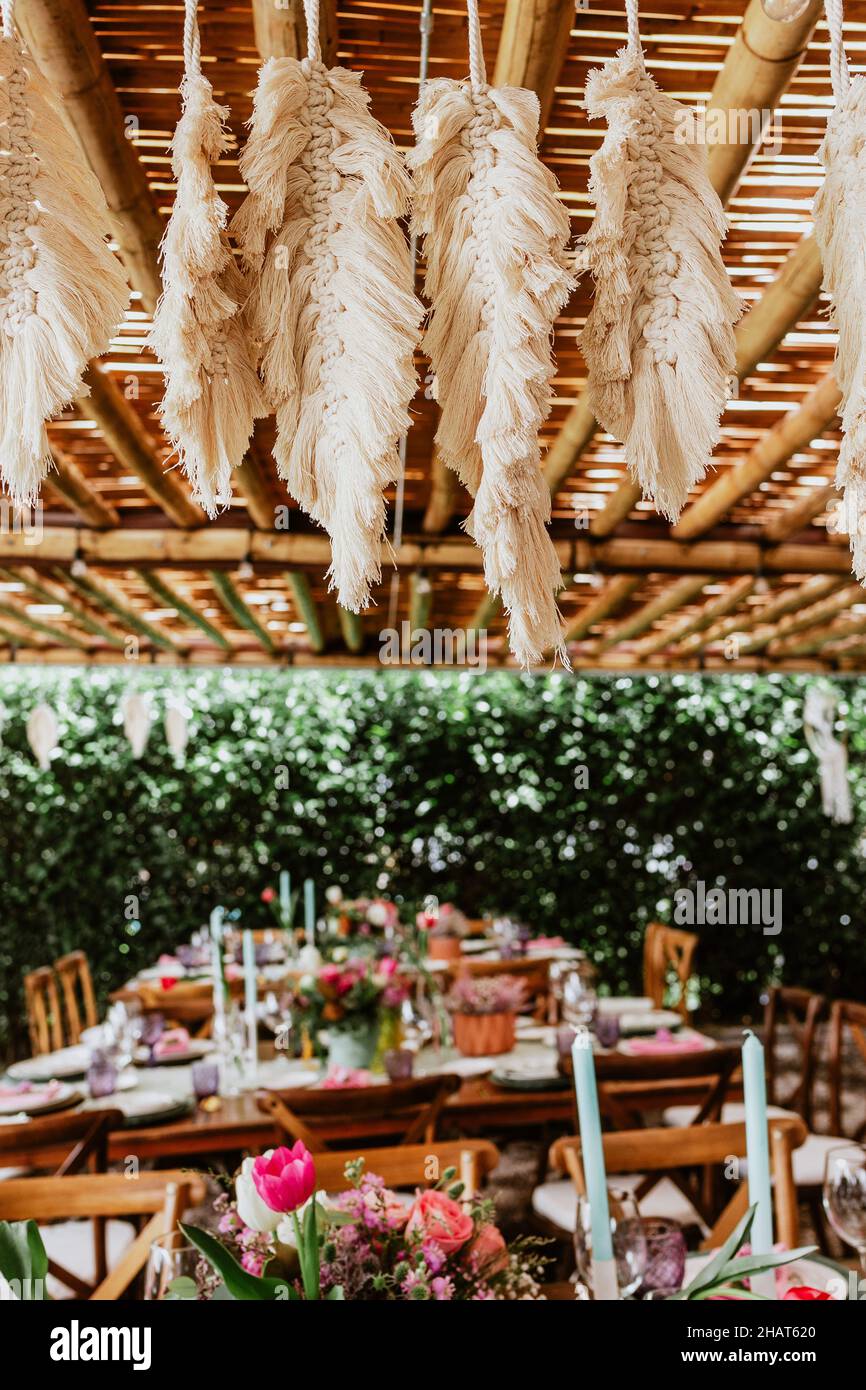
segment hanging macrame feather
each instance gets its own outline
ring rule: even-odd
[[[723,206],[709,181],[705,146],[690,139],[690,112],[656,87],[638,50],[627,48],[587,77],[585,105],[590,117],[607,119],[608,130],[600,150],[590,160],[590,189],[597,211],[585,243],[586,260],[596,281],[594,302],[581,338],[592,408],[602,427],[623,443],[628,470],[660,512],[675,521],[691,489],[703,477],[719,436],[719,423],[736,363],[733,326],[742,310],[719,253],[726,229]]]
[[[830,116],[819,155],[826,175],[814,203],[814,232],[822,257],[824,288],[831,297],[838,334],[835,373],[843,398],[842,417],[843,435],[835,480],[843,495],[843,520],[849,533],[854,571],[861,582],[866,582],[866,78],[855,76]]]
[[[248,293],[243,276],[236,265],[225,232],[227,209],[214,184],[210,167],[230,149],[224,126],[228,112],[215,102],[210,82],[200,73],[187,73],[181,88],[183,107],[172,145],[172,165],[177,182],[176,198],[162,246],[164,290],[155,314],[151,341],[165,369],[166,387],[161,410],[163,424],[180,457],[195,497],[211,517],[231,500],[231,471],[243,461],[256,418],[267,413],[257,373],[256,353],[243,310]]]
[[[262,344],[261,370],[268,402],[277,414],[277,469],[302,507],[329,532],[332,543],[330,582],[343,606],[357,613],[369,604],[371,584],[380,580],[385,520],[384,489],[399,477],[398,439],[410,424],[408,410],[417,382],[412,358],[423,308],[414,297],[409,252],[398,219],[407,212],[410,185],[402,160],[386,131],[371,117],[359,74],[304,59],[270,59],[260,71],[250,135],[239,166],[251,190],[231,225],[256,284],[251,304],[256,333]]]
[[[44,423],[85,392],[81,378],[88,361],[105,350],[126,309],[128,292],[123,269],[104,239],[110,220],[102,191],[68,129],[49,86],[15,38],[0,37],[0,480],[17,506],[32,505],[52,463]]]
[[[441,414],[436,440],[441,453],[475,498],[467,528],[482,549],[488,588],[501,597],[510,618],[510,646],[523,666],[538,661],[550,650],[564,657],[562,620],[554,597],[561,585],[560,566],[546,526],[550,516],[550,496],[541,471],[538,431],[548,412],[552,371],[550,345],[553,323],[573,288],[568,256],[569,218],[556,193],[556,182],[537,157],[538,100],[532,92],[443,79],[426,83],[414,115],[416,146],[409,158],[415,174],[414,222],[425,241],[426,291],[434,309],[424,343],[434,369]]]

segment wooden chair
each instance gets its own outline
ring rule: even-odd
[[[657,1100],[656,1108],[662,1108],[669,1096],[688,1089],[698,1094],[699,1099],[689,1107],[688,1125],[698,1125],[719,1119],[732,1080],[742,1058],[739,1045],[725,1044],[699,1051],[653,1055],[631,1055],[619,1052],[601,1053],[594,1059],[602,1112],[616,1129],[627,1129],[639,1126],[648,1101]]]
[[[676,1167],[682,1172],[682,1181],[696,1181],[695,1173],[709,1165],[725,1167],[732,1157],[745,1152],[745,1124],[707,1124],[676,1131],[666,1128],[605,1134],[602,1139],[607,1176],[636,1172],[666,1174]],[[806,1138],[806,1128],[798,1117],[770,1120],[769,1131],[777,1240],[790,1249],[799,1244],[799,1215],[792,1169],[792,1153]],[[701,1243],[701,1249],[714,1249],[725,1240],[748,1209],[748,1183],[744,1177]],[[557,1140],[551,1149],[550,1162],[555,1171],[566,1172],[571,1176],[577,1194],[585,1191],[579,1136]]]
[[[106,1109],[38,1118],[16,1124],[0,1125],[0,1165],[14,1169],[53,1170],[51,1176],[59,1179],[88,1169],[92,1173],[106,1173],[109,1134],[124,1124],[124,1114],[117,1110]],[[103,1217],[95,1217],[93,1221],[94,1268],[97,1281],[103,1279],[107,1272],[106,1227]],[[87,1286],[73,1274],[54,1261],[49,1261],[49,1271],[64,1285],[87,1296]],[[6,1181],[18,1180],[18,1174]]]
[[[799,1114],[808,1128],[812,1127],[816,1027],[825,1012],[827,1003],[825,996],[804,989],[774,986],[769,990],[764,1017],[764,1041],[768,1100],[773,1104]],[[779,1094],[777,1058],[781,1023],[787,1024],[798,1046],[800,1054],[798,1077],[793,1089],[784,1098]]]
[[[206,1187],[202,1179],[183,1171],[141,1172],[136,1176],[121,1174],[83,1175],[13,1179],[0,1184],[0,1219],[12,1222],[33,1219],[39,1224],[85,1218],[103,1219],[147,1216],[151,1218],[128,1247],[113,1269],[90,1285],[74,1276],[75,1284],[70,1284],[75,1296],[100,1300],[112,1300],[120,1297],[146,1264],[152,1241],[174,1230],[188,1207],[203,1201]]]
[[[448,1097],[461,1087],[461,1078],[450,1073],[369,1087],[328,1089],[298,1089],[260,1092],[257,1096],[259,1108],[272,1117],[280,1143],[294,1144],[299,1138],[312,1153],[319,1154],[338,1147],[345,1148],[359,1140],[341,1134],[341,1126],[351,1126],[356,1136],[389,1138],[402,1145],[434,1141],[442,1109]]]
[[[831,1012],[829,1053],[830,1091],[830,1126],[834,1135],[845,1136],[847,1127],[843,1112],[842,1089],[845,1054],[846,1033],[849,1034],[859,1056],[866,1062],[866,1004],[851,1001],[839,1000],[833,1004]],[[866,1137],[866,1120],[849,1136],[853,1141],[862,1142]],[[839,1143],[846,1142],[843,1137]]]
[[[43,1055],[60,1049],[64,1046],[62,1019],[55,976],[51,968],[46,966],[27,973],[24,978],[25,999],[32,1056]]]
[[[699,939],[697,935],[656,922],[649,924],[646,930],[644,945],[644,994],[652,999],[655,1008],[667,1007],[665,999],[670,977],[673,971],[679,984],[679,998],[669,1006],[685,1019],[689,1017],[687,987],[693,971],[694,959]]]
[[[65,1010],[67,1041],[71,1046],[79,1042],[83,1030],[95,1026],[98,1020],[91,973],[86,954],[81,950],[76,950],[58,959],[54,964],[54,969],[60,982]]]
[[[355,1152],[318,1153],[315,1160],[317,1181],[321,1190],[332,1193],[345,1190],[351,1185],[345,1174],[345,1165],[351,1158],[364,1157],[366,1171],[381,1177],[389,1188],[416,1188],[437,1182],[448,1168],[455,1167],[464,1186],[464,1198],[479,1193],[485,1179],[500,1163],[500,1151],[490,1141],[461,1139],[446,1143],[406,1145]]]
[[[522,979],[525,984],[525,1000],[535,1017],[546,1018],[549,989],[549,959],[536,960],[531,957],[521,957],[513,960],[495,961],[472,960],[468,957],[456,963],[443,973],[443,985],[447,990],[459,976],[469,976],[473,978],[486,978],[504,975]]]
[[[143,1013],[162,1013],[167,1023],[186,1027],[196,1038],[206,1038],[211,1035],[213,1020],[213,988],[209,982],[191,981],[180,981],[169,989],[165,990],[149,985],[141,985],[137,992]],[[232,997],[240,997],[243,990],[243,980],[230,982],[229,992]]]

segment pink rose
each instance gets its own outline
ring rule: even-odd
[[[378,962],[377,971],[386,978],[391,978],[397,969],[398,963],[396,959],[392,957],[384,957]]]
[[[256,1158],[252,1166],[253,1183],[260,1198],[271,1211],[281,1213],[291,1213],[303,1205],[314,1194],[316,1183],[315,1167],[312,1156],[300,1139],[291,1150],[283,1145]]]
[[[499,1229],[491,1223],[482,1226],[466,1251],[466,1257],[475,1273],[483,1272],[486,1277],[503,1270],[507,1263],[507,1250],[505,1241]]]
[[[418,1193],[411,1208],[406,1228],[406,1234],[418,1235],[423,1239],[434,1241],[447,1254],[452,1254],[463,1246],[473,1234],[473,1221],[457,1202],[440,1191],[431,1190]]]
[[[271,903],[276,898],[275,889],[268,887],[261,891],[261,900],[267,904]]]

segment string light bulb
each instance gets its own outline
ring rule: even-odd
[[[770,19],[785,23],[790,23],[800,18],[809,6],[810,0],[761,0],[763,10]]]

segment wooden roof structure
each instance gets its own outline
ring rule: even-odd
[[[713,468],[673,529],[642,499],[626,475],[620,445],[597,427],[586,401],[578,337],[593,289],[587,275],[556,326],[554,404],[541,441],[565,586],[561,598],[574,666],[581,669],[866,670],[866,596],[851,576],[847,536],[835,526],[839,395],[831,372],[836,338],[820,291],[821,267],[811,229],[811,204],[821,176],[816,154],[832,102],[827,37],[820,0],[789,24],[770,20],[758,0],[656,0],[643,6],[641,25],[648,65],[659,84],[682,101],[707,110],[711,177],[730,215],[724,261],[747,309],[737,331],[739,387],[727,410]],[[113,237],[133,289],[129,310],[105,358],[89,369],[90,394],[49,427],[55,463],[38,517],[0,516],[0,660],[100,662],[125,660],[132,639],[155,663],[348,664],[378,661],[379,632],[391,624],[485,631],[488,664],[509,663],[504,616],[485,591],[479,551],[461,529],[469,499],[433,449],[437,407],[421,384],[407,446],[403,535],[373,607],[359,618],[340,610],[326,588],[329,542],[287,496],[270,456],[273,423],[263,422],[234,484],[233,504],[213,522],[198,509],[159,426],[161,372],[144,343],[159,288],[158,245],[174,196],[168,148],[179,111],[184,6],[176,0],[16,0],[16,21],[37,62],[64,100],[69,119],[105,191],[114,220]],[[588,162],[604,133],[581,109],[586,74],[624,44],[623,4],[576,0],[480,0],[485,48],[494,82],[532,86],[542,100],[544,160],[556,174],[577,237],[589,226]],[[421,0],[323,0],[327,57],[364,72],[374,112],[406,148],[418,82]],[[219,99],[230,107],[235,148],[241,145],[261,56],[298,52],[304,36],[300,0],[206,0],[199,8],[204,66]],[[458,78],[467,72],[464,6],[434,2],[429,73]],[[847,0],[846,43],[855,72],[866,63],[866,0]],[[217,171],[218,188],[233,210],[244,192],[234,152]],[[422,384],[430,367],[418,356]]]

